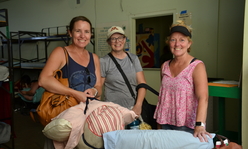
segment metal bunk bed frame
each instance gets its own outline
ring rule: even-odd
[[[4,88],[1,86],[4,90],[10,94],[10,113],[10,117],[2,118],[0,119],[1,121],[10,120],[11,130],[11,138],[10,138],[12,142],[12,149],[16,148],[15,147],[14,137],[14,126],[13,109],[14,91],[14,87],[13,83],[14,79],[13,68],[13,59],[12,61],[13,54],[11,48],[11,41],[9,37],[8,17],[8,13],[7,9],[0,9],[0,17],[4,18],[5,20],[4,22],[0,22],[0,27],[6,27],[6,35],[0,31],[1,38],[3,41],[3,38],[6,42],[8,50],[8,54],[9,74],[9,89]],[[2,48],[2,55],[3,53],[3,46]],[[4,13],[4,15],[1,14]]]
[[[17,60],[19,61],[19,68],[22,68],[21,66],[21,62],[33,62],[43,60],[47,61],[48,57],[48,53],[47,52],[50,42],[55,41],[64,41],[65,45],[69,45],[70,39],[68,32],[69,26],[60,26],[54,27],[42,28],[41,32],[26,31],[10,32],[9,30],[8,17],[8,13],[7,9],[0,9],[0,18],[5,18],[5,21],[0,21],[0,27],[6,27],[6,34],[8,35],[4,35],[0,30],[0,40],[3,42],[1,43],[7,45],[8,55],[8,61],[6,62],[0,62],[0,66],[1,65],[5,63],[8,63],[9,73],[9,90],[4,89],[9,92],[11,100],[11,117],[5,118],[3,119],[11,119],[11,131],[12,149],[16,148],[15,147],[14,138],[14,128],[13,111],[14,107],[13,101],[15,97],[14,88],[14,69],[17,68],[15,64],[14,66],[13,60]],[[22,58],[21,53],[22,50],[21,47],[23,43],[34,43],[39,41],[44,41],[45,47],[45,57],[40,59],[38,43],[37,45],[36,43],[36,49],[37,53],[36,58],[29,60]],[[17,59],[13,58],[13,45],[18,43],[19,59]],[[90,41],[93,46],[93,53],[95,53],[95,37],[94,28],[92,28],[92,34],[91,39]],[[2,58],[4,58],[4,52],[3,46],[0,45],[2,50],[1,55],[2,53]],[[62,27],[66,33],[60,35],[60,31]],[[4,13],[4,15],[1,14]]]
[[[50,30],[52,28],[58,30],[58,28],[62,28],[62,27],[66,29],[68,27],[64,26],[59,26],[61,27],[55,27],[47,28],[48,31],[49,29],[49,33],[45,33],[44,30],[46,28],[43,28],[41,32],[23,31],[14,32],[10,32],[10,33],[12,44],[18,44],[19,56],[19,62],[21,69],[21,62],[37,62],[43,60],[45,60],[46,61],[48,57],[48,52],[47,54],[48,47],[51,41],[64,41],[64,42],[67,46],[69,43],[70,38],[69,37],[67,34],[61,34],[60,36],[58,31],[55,35],[51,35]],[[22,58],[21,51],[22,51],[21,47],[23,43],[35,43],[39,41],[44,41],[45,47],[45,56],[44,58],[40,58],[39,51],[39,46],[40,45],[36,44],[36,58],[29,60]]]
[[[50,42],[55,41],[64,41],[65,44],[69,46],[70,38],[67,32],[68,31],[68,26],[56,26],[58,27],[54,27],[42,28],[41,32],[23,31],[14,32],[10,32],[10,36],[12,43],[12,45],[17,43],[19,45],[18,50],[19,48],[19,62],[21,69],[21,62],[34,62],[44,60],[46,61],[48,58],[48,53],[47,53]],[[36,54],[37,52],[36,58],[30,60],[24,59],[22,58],[21,53],[21,47],[23,43],[25,43],[29,42],[29,43],[33,42],[37,42],[39,41],[44,41],[45,47],[45,56],[44,58],[40,58],[39,53],[39,48],[37,43],[36,46]],[[92,34],[91,41],[90,41],[93,46],[93,51],[95,54],[95,50],[94,31],[94,27],[92,30]],[[61,27],[65,32],[66,30],[66,33],[62,34],[60,34],[61,30]]]

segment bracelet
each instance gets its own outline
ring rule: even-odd
[[[98,95],[98,90],[97,89],[93,87],[92,89],[96,90],[95,91],[94,97],[96,97],[97,93]]]

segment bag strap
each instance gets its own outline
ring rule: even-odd
[[[125,82],[128,87],[129,90],[132,96],[135,100],[136,102],[136,99],[134,91],[133,91],[131,86],[124,72],[119,64],[111,53],[108,53],[108,54],[113,61],[116,65],[121,74],[124,79]],[[128,53],[129,58],[131,59],[129,55]]]
[[[69,55],[67,50],[64,46],[63,48],[65,55],[66,62],[67,68],[67,77],[69,77],[69,64],[68,55]]]
[[[108,53],[108,54],[112,60],[113,60],[116,65],[118,69],[122,75],[126,83],[133,98],[136,100],[135,94],[134,93],[128,80],[126,76],[121,67],[111,53]],[[143,83],[139,84],[138,84],[136,88],[136,92],[137,91],[141,88],[143,88],[147,89],[153,93],[158,96],[159,94],[159,92],[158,92],[147,84]],[[126,52],[132,63],[133,63],[133,62],[129,54]]]
[[[156,95],[159,96],[159,92],[158,92],[147,84],[143,83],[139,84],[138,85],[136,88],[136,92],[137,91],[141,88],[143,88],[147,89]]]
[[[137,91],[141,88],[143,88],[147,89],[156,95],[159,96],[159,92],[158,92],[147,84],[143,83],[139,84],[138,84],[136,88],[136,92]],[[131,58],[131,57],[127,51],[126,53],[127,55],[132,63],[133,63],[133,62]]]
[[[91,145],[87,142],[85,138],[84,133],[82,135],[82,139],[85,144],[86,145],[91,148],[94,149],[105,149],[103,148],[97,148]]]

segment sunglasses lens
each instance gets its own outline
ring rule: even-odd
[[[88,75],[87,83],[89,84],[91,81],[90,75],[89,77]]]
[[[87,82],[88,84],[91,83],[91,79],[90,76],[87,77]],[[90,73],[88,69],[89,68],[85,68],[86,74],[88,75],[90,75]]]
[[[89,75],[90,75],[90,73],[88,69],[89,68],[85,68],[86,74]]]

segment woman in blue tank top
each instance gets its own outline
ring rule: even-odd
[[[40,75],[38,84],[47,90],[54,93],[68,95],[74,97],[79,102],[85,102],[88,97],[92,97],[99,98],[102,92],[100,80],[100,64],[98,56],[86,50],[85,47],[89,44],[91,37],[92,26],[90,21],[86,17],[82,16],[78,16],[73,18],[70,23],[68,32],[73,42],[69,46],[63,47],[57,47],[53,50],[42,71]],[[56,69],[61,69],[63,73],[63,78],[68,78],[69,82],[69,87],[64,86],[54,78],[53,73]],[[44,148],[47,149],[54,149],[53,143],[51,139],[46,138]],[[67,53],[68,57],[68,61],[66,61],[65,52]]]
[[[86,17],[82,16],[79,16],[72,19],[70,23],[68,32],[71,38],[72,42],[69,46],[63,47],[57,47],[53,50],[42,71],[39,78],[39,85],[43,87],[50,92],[72,96],[80,102],[85,102],[88,97],[94,97],[99,98],[101,94],[100,71],[100,64],[99,59],[97,55],[86,50],[85,47],[89,44],[91,37],[92,26],[90,21]],[[68,79],[70,84],[69,88],[65,86],[60,83],[54,78],[53,73],[56,69],[61,69],[63,73],[63,77]],[[68,62],[66,63],[65,51],[68,53]]]

